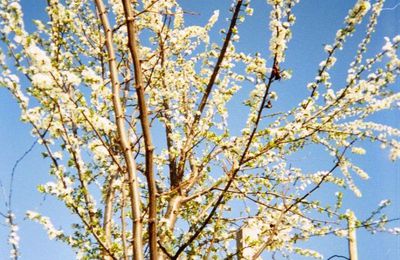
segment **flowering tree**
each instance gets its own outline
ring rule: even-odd
[[[367,141],[378,142],[390,151],[390,159],[395,160],[400,156],[399,129],[371,121],[371,116],[385,110],[399,108],[400,95],[393,86],[399,73],[400,62],[397,53],[400,37],[388,38],[381,51],[368,58],[364,57],[377,23],[384,1],[357,0],[329,45],[325,45],[326,58],[320,63],[316,75],[303,90],[310,92],[305,99],[288,111],[275,111],[279,89],[274,86],[291,79],[291,72],[284,64],[286,51],[295,17],[292,10],[299,0],[267,0],[270,10],[270,28],[269,56],[249,55],[235,50],[239,40],[240,26],[253,11],[250,1],[237,0],[232,3],[228,27],[221,33],[224,38],[222,45],[212,42],[209,35],[220,14],[216,11],[204,26],[185,26],[185,12],[176,0],[94,0],[48,0],[48,20],[35,20],[36,32],[26,32],[21,5],[18,0],[0,0],[0,12],[2,48],[0,84],[7,89],[19,103],[22,121],[30,125],[50,164],[50,174],[54,180],[39,187],[40,192],[52,195],[62,202],[80,220],[65,231],[55,228],[49,218],[29,210],[27,217],[44,225],[50,237],[64,242],[75,250],[78,258],[87,259],[171,259],[199,257],[214,258],[240,256],[256,260],[263,251],[321,257],[315,250],[297,247],[297,242],[316,236],[333,235],[346,237],[346,217],[354,214],[342,208],[343,190],[348,188],[358,197],[362,193],[352,180],[355,174],[367,180],[368,174],[351,160],[351,154],[364,154],[366,150],[356,145]],[[363,20],[367,20],[367,29],[348,71],[344,85],[331,84],[329,70],[335,66],[335,56]],[[314,172],[309,172],[287,161],[311,145],[322,147],[335,161]],[[368,219],[355,221],[355,226],[373,231],[397,231],[385,228],[386,218],[379,218],[380,211],[390,203],[384,200]],[[322,204],[315,192],[325,187],[327,182],[337,186],[337,192],[334,204]],[[10,214],[10,240],[14,259],[19,256],[16,229]],[[253,229],[253,235],[242,232],[242,246],[235,246],[238,230]],[[232,122],[231,108],[241,106],[243,113]]]

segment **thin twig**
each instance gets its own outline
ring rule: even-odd
[[[13,189],[13,185],[15,174],[16,169],[20,163],[33,149],[36,146],[37,142],[37,138],[32,144],[14,164],[11,172],[11,176],[9,189],[8,202],[6,201],[5,203],[9,210],[11,210],[12,206],[12,199]]]

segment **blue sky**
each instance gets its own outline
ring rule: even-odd
[[[293,30],[293,38],[289,45],[286,61],[283,67],[293,69],[293,79],[287,83],[275,86],[280,96],[275,109],[285,109],[294,105],[307,94],[305,84],[315,76],[319,63],[324,57],[323,44],[332,42],[337,29],[341,27],[348,10],[355,1],[331,0],[303,0],[294,10],[297,20]],[[48,240],[46,233],[40,225],[23,219],[24,212],[29,209],[35,210],[51,217],[57,227],[68,228],[71,217],[61,204],[49,196],[45,198],[37,192],[36,186],[49,180],[47,173],[49,161],[41,158],[41,147],[36,146],[19,165],[15,173],[13,208],[17,216],[17,221],[20,226],[21,246],[22,259],[73,259],[74,256],[70,249],[58,242]],[[355,180],[363,192],[363,198],[357,199],[349,192],[346,197],[344,208],[352,207],[358,216],[365,217],[383,198],[392,198],[393,206],[386,212],[393,217],[400,217],[400,164],[389,162],[387,151],[381,151],[377,145],[367,145],[368,151],[366,157],[354,157],[372,177],[367,183],[356,178]],[[14,163],[31,145],[34,140],[30,134],[30,127],[20,122],[18,106],[5,89],[0,89],[0,145],[0,180],[8,190],[10,172]],[[264,0],[253,0],[254,15],[239,27],[241,39],[238,49],[246,53],[260,52],[267,55],[268,47],[268,10]],[[364,232],[358,232],[360,259],[378,260],[383,259],[400,259],[400,238],[385,234],[370,235]],[[232,1],[224,0],[182,0],[182,4],[185,10],[196,12],[200,15],[189,16],[187,24],[204,24],[216,8],[221,10],[220,19],[212,38],[214,42],[221,43],[221,36],[217,33],[219,28],[226,28],[227,9]],[[392,37],[400,32],[400,8],[383,11],[379,21],[379,26],[369,49],[371,55],[379,51],[384,43],[383,37],[388,36]],[[337,65],[332,71],[333,83],[338,84],[344,81],[345,74],[352,59],[365,27],[364,23],[351,40],[345,44],[345,50],[338,55]],[[330,237],[313,239],[309,244],[318,249],[327,257],[334,254],[347,255],[347,241]],[[22,0],[26,21],[41,17],[44,0]],[[400,127],[399,111],[379,114],[375,120]],[[0,259],[6,259],[9,253],[6,243],[7,229],[0,225]],[[335,189],[329,188],[317,194],[322,197],[333,194]],[[387,0],[384,8],[394,7],[399,0]],[[303,154],[297,158],[299,166],[309,156],[317,155]],[[0,197],[0,210],[4,212],[3,197]],[[324,160],[322,158],[319,163],[311,167],[321,168]],[[241,108],[237,106],[232,108],[233,113]],[[295,255],[292,259],[303,259]]]

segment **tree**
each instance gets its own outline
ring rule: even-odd
[[[276,110],[279,85],[290,81],[291,71],[285,67],[285,55],[295,20],[293,9],[299,0],[269,0],[270,56],[238,52],[240,26],[253,11],[251,1],[233,0],[228,27],[222,31],[223,44],[212,43],[210,36],[219,14],[215,12],[204,26],[185,26],[185,16],[191,15],[174,0],[116,0],[104,1],[48,0],[48,20],[35,20],[37,31],[29,33],[25,28],[21,6],[17,0],[1,0],[2,73],[0,84],[8,89],[20,106],[22,121],[30,124],[34,135],[44,150],[43,155],[50,163],[50,174],[55,181],[39,186],[39,191],[56,197],[80,220],[65,232],[54,227],[50,219],[36,212],[28,212],[27,217],[44,225],[49,237],[62,241],[77,251],[78,257],[84,259],[175,259],[187,257],[221,258],[239,256],[256,259],[264,250],[286,254],[296,253],[307,256],[322,257],[314,250],[297,247],[298,242],[330,234],[346,237],[346,217],[351,214],[342,208],[343,190],[348,189],[361,197],[361,192],[352,178],[356,175],[367,180],[368,174],[352,160],[352,154],[364,154],[363,143],[378,142],[390,151],[390,159],[395,160],[400,157],[399,128],[371,121],[372,116],[398,107],[400,95],[394,88],[400,64],[397,54],[400,37],[388,38],[381,51],[367,58],[367,48],[375,29],[384,1],[357,0],[345,19],[343,27],[338,30],[332,43],[325,45],[326,58],[320,63],[315,77],[303,90],[308,92],[306,98],[284,112]],[[367,20],[367,29],[348,71],[346,80],[341,84],[332,84],[329,71],[335,66],[336,56],[363,20]],[[311,151],[311,147],[326,151],[335,161],[312,173],[288,162],[301,151]],[[390,201],[383,201],[368,219],[355,221],[356,227],[373,231],[399,231],[384,227],[389,220],[380,214]],[[315,193],[330,184],[336,185],[335,202],[327,203]],[[244,235],[245,248],[235,247],[236,234],[243,228],[256,228],[255,236]],[[240,117],[232,116],[232,106],[241,108]],[[11,240],[15,259],[18,253],[16,241]]]

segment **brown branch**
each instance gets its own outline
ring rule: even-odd
[[[133,254],[135,259],[142,260],[143,258],[142,226],[141,219],[140,197],[137,177],[136,172],[136,164],[133,157],[131,148],[128,137],[126,132],[123,108],[122,107],[120,97],[120,85],[118,79],[118,74],[114,48],[113,46],[112,31],[108,18],[106,15],[106,10],[102,0],[95,0],[96,6],[98,10],[101,22],[104,30],[106,46],[108,54],[108,60],[110,72],[110,76],[112,85],[112,98],[116,122],[120,143],[126,163],[128,173],[131,207],[133,218],[133,235]]]
[[[131,55],[134,67],[135,81],[135,86],[138,99],[138,104],[140,115],[140,120],[144,137],[145,149],[146,176],[149,195],[149,209],[148,230],[149,236],[150,258],[152,260],[157,260],[157,217],[156,192],[157,194],[153,165],[153,154],[154,148],[151,135],[150,126],[148,115],[148,108],[146,104],[144,89],[143,77],[140,59],[139,56],[138,40],[136,30],[136,26],[134,22],[134,12],[131,5],[133,3],[129,0],[122,0],[127,25],[128,37],[128,45]]]
[[[65,137],[64,139],[61,135],[61,138],[64,142],[66,145],[70,146],[70,153],[72,157],[73,161],[74,164],[78,174],[78,180],[79,180],[83,195],[87,211],[88,211],[89,217],[91,222],[97,222],[95,218],[95,213],[93,210],[93,205],[90,198],[89,193],[88,184],[84,177],[84,172],[83,172],[80,164],[81,158],[79,150],[75,149],[70,139],[70,133],[69,133],[67,128],[66,127],[66,123],[62,114],[61,108],[59,104],[54,100],[53,101],[57,109],[57,111],[59,114],[62,127]],[[74,125],[74,122],[71,123]]]
[[[200,102],[197,109],[193,122],[189,127],[188,136],[186,143],[183,147],[181,153],[181,158],[178,164],[178,173],[182,179],[185,166],[184,167],[188,152],[186,147],[190,147],[190,143],[192,142],[194,131],[201,117],[206,105],[220,70],[222,63],[224,59],[236,25],[239,17],[240,10],[242,6],[243,2],[242,0],[237,0],[233,15],[231,21],[230,25],[220,52],[215,66],[211,75],[204,93]]]
[[[121,208],[120,206],[121,214],[121,233],[122,247],[124,260],[128,260],[128,254],[126,242],[127,242],[126,231],[125,211],[125,202],[126,198],[125,191],[125,183],[126,181],[124,177],[122,184],[121,191]]]
[[[103,226],[105,238],[105,243],[109,248],[110,246],[112,241],[111,240],[111,235],[112,237],[111,231],[112,225],[111,227],[112,222],[113,210],[113,205],[115,197],[115,190],[113,187],[114,181],[116,176],[112,174],[109,175],[108,187],[106,187],[106,194],[104,212],[103,222]]]
[[[203,229],[207,226],[209,222],[215,214],[219,206],[223,201],[224,196],[232,184],[240,169],[240,166],[243,165],[246,156],[249,150],[254,137],[257,131],[261,118],[262,113],[266,103],[270,88],[274,80],[272,73],[271,74],[266,85],[266,89],[262,100],[260,106],[258,113],[257,118],[252,131],[249,137],[247,144],[239,161],[235,166],[234,164],[232,168],[227,174],[229,179],[224,189],[219,196],[216,202],[211,211],[205,220],[200,226],[198,230],[189,238],[189,240],[182,245],[175,254],[173,259],[177,259],[178,256],[182,253],[184,249],[188,246],[199,236]],[[274,65],[276,62],[276,58],[275,56],[273,63]]]

